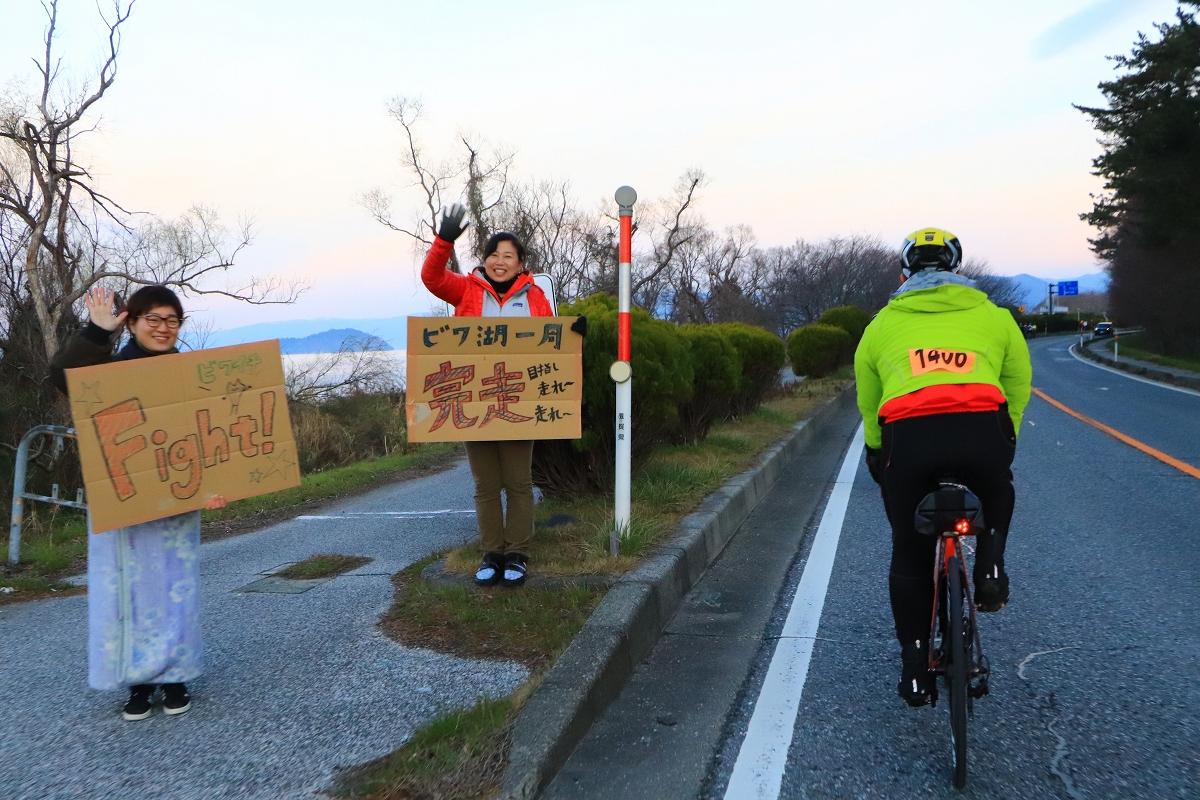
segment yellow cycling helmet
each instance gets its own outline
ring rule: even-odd
[[[927,268],[932,268],[945,271],[956,271],[962,264],[962,249],[958,238],[948,231],[935,228],[923,228],[909,235],[904,241],[901,252],[902,267],[911,274]]]

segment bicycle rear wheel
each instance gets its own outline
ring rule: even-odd
[[[947,661],[945,676],[950,707],[953,765],[954,769],[953,782],[957,789],[962,789],[966,786],[967,770],[967,723],[968,683],[970,668],[967,659],[964,618],[966,611],[962,579],[963,573],[961,557],[955,556],[948,560],[948,593],[947,602],[948,630],[943,642]]]

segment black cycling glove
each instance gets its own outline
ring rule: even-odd
[[[572,325],[570,329],[582,336],[587,336],[588,326],[587,317],[581,314],[576,321]]]
[[[881,449],[868,447],[866,449],[866,455],[865,459],[868,470],[872,478],[877,484],[881,484],[884,464],[883,462]]]
[[[469,226],[469,222],[464,222],[467,208],[456,202],[448,209],[443,209],[442,221],[438,231],[437,236],[447,242],[454,242],[463,232]]]

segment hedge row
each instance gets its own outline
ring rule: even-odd
[[[787,352],[794,374],[819,378],[831,374],[844,364],[852,363],[855,350],[871,318],[867,312],[854,306],[844,306],[827,310],[817,322],[798,328],[788,337]]]
[[[737,323],[678,326],[635,308],[631,315],[633,395],[630,432],[633,468],[638,468],[662,443],[703,441],[714,421],[756,410],[766,392],[777,383],[785,355],[784,342],[764,329]],[[549,495],[569,497],[611,490],[613,480],[614,456],[615,393],[609,370],[617,354],[618,303],[615,298],[597,293],[560,309],[564,315],[587,315],[589,328],[583,347],[582,439],[576,440],[539,440],[534,447],[533,482]]]

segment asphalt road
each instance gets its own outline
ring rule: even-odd
[[[464,463],[451,471],[383,488],[259,532],[205,544],[201,547],[202,620],[207,671],[190,684],[194,708],[180,717],[166,717],[157,710],[147,721],[125,722],[119,714],[126,695],[91,691],[87,686],[86,597],[56,599],[0,607],[0,796],[3,800],[191,798],[313,798],[338,768],[360,764],[392,751],[442,710],[472,705],[479,696],[506,696],[527,677],[525,668],[513,662],[465,660],[399,645],[380,634],[375,622],[393,601],[392,574],[432,552],[468,541],[476,535],[470,472]],[[368,556],[373,562],[299,594],[247,593],[240,590],[281,566],[321,552]]]
[[[1104,798],[1200,796],[1200,503],[1200,481],[1035,398],[1027,409],[1014,466],[1017,502],[1007,556],[1013,599],[1001,613],[981,616],[981,637],[992,666],[991,695],[977,702],[970,728],[970,780],[961,794],[952,788],[947,706],[909,710],[895,694],[900,665],[887,601],[888,527],[876,486],[862,468],[854,477],[778,792],[747,796],[795,798]],[[823,510],[789,520],[779,514],[796,492],[784,476],[747,522],[753,540],[772,525],[796,528],[803,536],[766,622],[753,614],[727,645],[720,630],[691,648],[691,658],[736,683],[733,687],[708,679],[688,692],[659,688],[684,675],[677,652],[679,636],[666,636],[550,787],[550,797],[724,798],[755,708]],[[1068,353],[1069,337],[1033,341],[1034,386],[1060,402],[1191,465],[1200,466],[1200,397],[1138,382],[1079,362]],[[612,749],[655,751],[655,759],[633,759],[632,769],[599,756],[598,736]],[[765,546],[757,554],[764,567],[746,580],[768,580],[780,554]],[[747,639],[758,643],[747,663],[729,664]],[[704,603],[699,585],[683,608]],[[725,719],[719,735],[711,735],[713,715]],[[838,467],[824,466],[828,491]],[[724,553],[712,570],[722,574]]]

